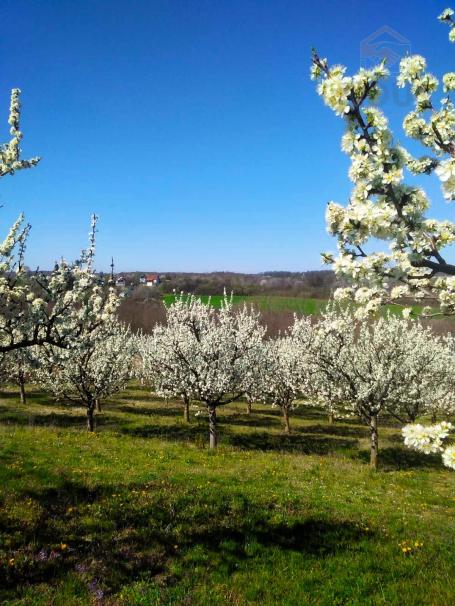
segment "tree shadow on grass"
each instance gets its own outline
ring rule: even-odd
[[[333,436],[364,438],[368,438],[369,434],[368,429],[347,424],[336,424],[332,425],[326,424],[328,425],[312,425],[301,427],[300,430],[304,433],[317,434],[321,434]]]
[[[69,428],[79,429],[84,432],[87,432],[87,418],[85,410],[82,406],[78,407],[73,405],[68,405],[68,412],[65,412],[62,404],[53,412],[40,413],[38,409],[34,408],[28,412],[23,409],[15,409],[0,406],[0,425],[11,426],[30,427]],[[104,428],[114,429],[127,420],[119,420],[112,415],[95,413],[95,431]],[[47,404],[48,409],[51,406]]]
[[[161,482],[90,488],[78,482],[59,478],[57,486],[43,490],[24,490],[20,497],[39,503],[41,514],[24,526],[16,517],[1,516],[0,527],[3,534],[11,538],[17,566],[0,568],[0,599],[20,596],[22,587],[44,583],[55,585],[67,574],[77,574],[88,587],[101,587],[107,595],[136,580],[145,572],[172,580],[168,567],[171,561],[185,561],[186,554],[190,551],[193,565],[199,557],[205,571],[237,568],[242,561],[249,560],[248,566],[260,565],[266,549],[272,548],[309,554],[322,558],[352,547],[355,542],[373,539],[374,533],[365,533],[357,524],[297,516],[277,522],[273,510],[247,497],[243,493],[218,486],[206,493],[195,491],[187,486],[178,491],[163,488]],[[143,492],[148,496],[143,500],[136,498]],[[62,549],[62,538],[67,542],[66,549]]]
[[[278,547],[287,551],[294,551],[323,557],[343,550],[352,548],[353,543],[367,538],[374,538],[376,533],[365,531],[359,526],[349,522],[335,522],[312,518],[302,521],[294,521],[287,524],[270,522],[264,512],[263,520],[258,517],[250,524],[213,529],[191,535],[189,545],[202,544],[229,560],[231,555],[235,555],[236,560],[249,558],[248,551],[248,545],[254,542],[264,547]]]
[[[250,434],[232,434],[229,438],[229,444],[245,450],[255,450],[285,452],[322,455],[341,450],[356,447],[357,441],[353,439],[346,439],[314,436],[298,433],[284,434],[286,433],[274,434],[266,432],[257,432]]]
[[[34,402],[39,401],[45,402],[50,400],[49,395],[41,391],[37,390],[30,389],[26,389],[26,396],[34,398]],[[0,391],[0,400],[16,400],[18,403],[20,400],[20,396],[19,389],[18,387],[16,392],[15,390],[9,391]]]
[[[175,417],[183,416],[183,404],[181,407],[175,406],[169,406],[157,408],[158,407],[130,406],[123,405],[119,406],[117,405],[114,410],[128,414],[150,416]]]
[[[173,551],[172,543],[173,537],[166,538],[166,523],[161,530],[150,530],[143,517],[138,516],[136,527],[133,522],[133,516],[126,516],[123,503],[112,509],[108,506],[104,516],[96,513],[106,506],[106,502],[116,496],[114,491],[125,487],[93,489],[71,481],[65,481],[57,488],[48,489],[41,492],[26,491],[24,496],[40,504],[42,513],[34,524],[29,523],[24,527],[17,521],[8,524],[3,518],[0,528],[4,535],[14,537],[14,552],[18,561],[20,554],[26,557],[21,566],[16,565],[12,568],[0,567],[0,587],[17,595],[23,586],[44,583],[55,584],[68,573],[78,572],[89,586],[96,587],[100,578],[108,588],[117,588],[123,583],[136,578],[143,572],[158,574]],[[77,517],[79,509],[87,513],[81,522]],[[75,512],[68,517],[68,509]],[[18,545],[17,535],[23,544]],[[63,550],[62,540],[66,541]],[[0,588],[0,597],[4,597]]]
[[[308,407],[304,405],[300,405],[292,411],[292,416],[304,420],[316,420],[320,421],[328,416],[319,410]],[[270,406],[268,410],[265,413],[265,414],[282,418],[283,415],[281,409]]]
[[[222,424],[227,425],[251,427],[276,427],[282,424],[282,421],[274,417],[258,415],[254,415],[254,410],[251,415],[243,414],[231,414],[222,417]]]
[[[440,455],[434,454],[426,455],[422,453],[416,452],[402,446],[400,447],[391,447],[379,448],[378,461],[380,471],[393,471],[419,469],[437,469],[441,470],[442,464]],[[368,464],[370,460],[370,452],[363,450],[354,455],[354,459],[359,459]]]
[[[79,414],[52,413],[42,414],[25,413],[22,411],[10,411],[5,414],[0,410],[0,425],[34,426],[41,427],[57,427],[66,428],[79,427],[86,430],[86,415],[82,412]],[[99,424],[101,425],[106,422],[97,416]]]
[[[157,397],[150,393],[145,394],[143,393],[138,395],[134,394],[126,393],[123,392],[112,399],[115,402],[121,403],[130,402],[139,402],[143,404],[149,402],[151,404],[159,402],[165,403],[165,399]]]
[[[202,423],[183,423],[183,420],[180,424],[175,423],[171,425],[142,425],[139,427],[122,427],[118,428],[121,433],[143,438],[157,438],[173,442],[200,442],[200,437],[208,438],[208,424]]]
[[[307,435],[296,433],[287,434],[283,433],[272,433],[264,431],[241,434],[235,433],[229,428],[229,421],[226,417],[219,421],[218,435],[220,444],[224,444],[245,450],[271,451],[321,455],[356,446],[357,441],[353,439],[346,439]],[[121,432],[127,434],[144,438],[157,438],[174,442],[205,444],[208,440],[208,423],[199,422],[190,424],[154,425],[146,425],[139,427],[120,427]]]

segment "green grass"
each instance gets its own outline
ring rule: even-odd
[[[192,417],[190,425],[184,425],[179,404],[154,400],[134,385],[111,401],[97,417],[97,433],[86,434],[82,410],[54,402],[37,392],[24,407],[13,392],[3,394],[0,400],[0,603],[5,605],[62,606],[98,604],[115,605],[329,605],[442,605],[455,604],[455,474],[441,467],[439,458],[414,454],[403,447],[398,429],[389,423],[380,429],[380,471],[372,472],[368,465],[368,435],[365,426],[345,421],[330,426],[317,410],[301,406],[291,418],[293,434],[284,436],[278,411],[258,404],[249,418],[242,402],[219,411],[221,445],[214,454],[206,449],[206,419]],[[410,545],[424,544],[405,554],[400,544],[405,541]]]
[[[234,295],[233,300],[234,304],[239,305],[246,303],[254,305],[262,311],[288,311],[306,315],[320,315],[326,307],[328,302],[326,299],[321,299],[297,296],[279,296],[273,295],[269,296],[253,295],[255,296],[239,295]],[[216,295],[210,297],[206,295],[197,296],[203,303],[209,303],[219,310],[224,296]],[[383,311],[389,311],[395,315],[401,315],[403,307],[391,304],[383,306]],[[172,294],[167,294],[162,297],[167,306],[175,301],[176,295]],[[423,306],[419,305],[411,305],[414,311],[418,315],[422,313]]]
[[[256,295],[254,296],[234,295],[233,300],[234,304],[239,305],[243,303],[253,304],[263,311],[290,311],[308,315],[313,315],[320,314],[327,304],[327,300],[313,298],[301,297],[271,296],[262,296]],[[215,295],[210,297],[206,295],[202,295],[197,297],[206,304],[210,300],[211,305],[216,308],[220,308],[223,298],[221,295]],[[177,295],[169,294],[163,297],[164,301],[167,305],[172,303]]]

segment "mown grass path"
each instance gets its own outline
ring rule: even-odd
[[[455,605],[455,473],[442,468],[438,458],[416,455],[403,448],[397,427],[381,427],[381,469],[375,473],[368,468],[368,438],[366,428],[351,421],[329,425],[318,411],[302,406],[291,419],[293,434],[284,436],[278,411],[257,404],[249,418],[242,402],[219,410],[221,445],[215,454],[206,450],[206,419],[192,417],[190,425],[184,425],[179,405],[155,400],[135,386],[106,404],[92,436],[85,431],[83,412],[35,393],[23,407],[13,393],[3,393],[0,402],[0,604],[65,606],[94,604],[137,605],[374,605]]]

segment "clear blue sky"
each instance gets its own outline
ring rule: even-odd
[[[448,29],[435,20],[447,3],[416,0],[378,2],[279,0],[3,0],[0,7],[0,140],[6,140],[9,90],[17,86],[23,90],[24,155],[42,155],[39,167],[2,180],[0,194],[3,231],[21,209],[33,226],[28,249],[28,265],[49,267],[57,256],[74,257],[85,243],[90,213],[95,210],[100,216],[97,267],[106,270],[113,254],[118,270],[198,271],[229,270],[254,272],[275,269],[303,270],[320,268],[319,252],[335,245],[325,231],[324,212],[328,199],[345,202],[351,188],[347,176],[348,160],[338,148],[343,125],[321,102],[309,77],[310,48],[314,46],[332,61],[359,68],[361,41],[386,24],[410,41],[411,52],[424,54],[437,75],[453,67],[454,46],[447,42]],[[410,104],[389,94],[386,104],[396,135],[401,136],[401,121]],[[453,218],[453,208],[442,203],[437,182],[426,177],[429,192],[439,212]]]

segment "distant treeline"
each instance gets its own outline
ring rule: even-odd
[[[320,270],[304,272],[274,271],[257,274],[246,274],[230,272],[195,273],[166,273],[160,287],[163,293],[178,292],[188,292],[203,295],[220,295],[225,288],[228,293],[232,292],[238,295],[262,295],[303,296],[321,298],[327,298],[335,285],[335,276],[333,272]]]
[[[273,271],[256,274],[247,274],[231,272],[194,273],[170,272],[160,273],[161,285],[151,288],[139,285],[139,278],[142,272],[125,272],[121,273],[129,287],[127,294],[122,301],[119,313],[121,319],[131,325],[133,330],[141,330],[149,334],[156,323],[166,321],[162,301],[164,295],[176,292],[181,292],[209,296],[221,295],[225,289],[228,294],[233,293],[237,296],[261,296],[300,297],[328,300],[336,284],[334,272],[321,270],[303,272]],[[292,322],[295,311],[291,305],[288,309],[261,309],[261,315],[271,334],[286,330]]]

